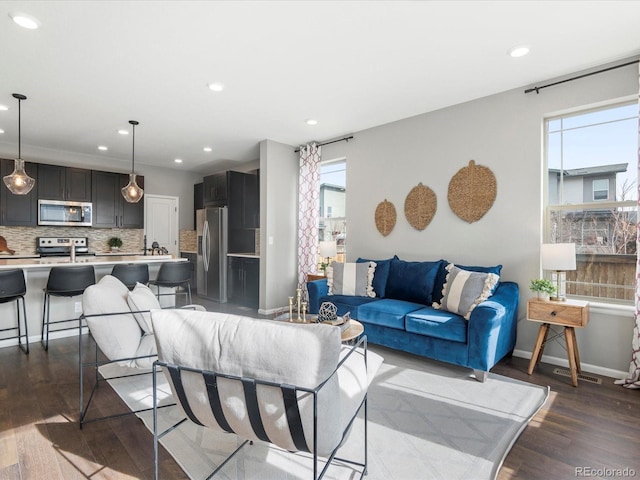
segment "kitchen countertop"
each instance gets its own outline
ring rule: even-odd
[[[88,264],[96,266],[111,265],[118,263],[153,263],[170,261],[177,262],[188,260],[181,258],[175,258],[171,255],[124,255],[118,256],[113,255],[109,256],[82,256],[76,257],[76,261],[71,263],[69,257],[20,258],[0,259],[0,269],[22,268],[28,270],[47,268],[54,266],[67,266],[84,265]]]
[[[228,253],[227,256],[230,257],[235,257],[254,258],[260,258],[260,255],[258,255],[255,253]]]

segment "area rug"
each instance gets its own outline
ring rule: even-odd
[[[504,459],[517,438],[548,397],[548,389],[491,373],[484,384],[476,381],[471,370],[375,346],[369,348],[383,356],[385,360],[369,390],[368,405],[368,480],[469,479],[494,479]],[[214,433],[187,421],[160,441],[191,479],[205,479],[241,443],[235,435]],[[309,455],[293,454],[265,444],[246,445],[217,475],[216,479],[242,480],[249,479],[289,480],[313,478],[312,461]],[[151,375],[108,381],[131,410],[152,405]],[[339,453],[340,457],[359,460],[363,458],[362,444],[363,428],[362,418],[358,418],[349,438]],[[344,480],[356,478],[356,472],[351,465],[337,463],[329,468],[325,477],[330,480]],[[158,410],[162,430],[183,418],[177,406]],[[171,395],[163,376],[159,374],[161,403],[172,403]],[[106,378],[124,372],[121,367],[101,366],[101,372]],[[149,429],[153,429],[152,412],[138,414]]]

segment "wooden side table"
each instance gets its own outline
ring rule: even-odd
[[[589,318],[589,302],[576,300],[556,301],[544,301],[531,298],[527,303],[527,320],[543,323],[540,327],[535,345],[529,365],[528,374],[531,375],[536,365],[540,361],[546,343],[564,334],[573,387],[578,387],[577,375],[581,371],[579,353],[575,333],[575,328],[583,328],[587,325]],[[557,334],[549,340],[547,338],[551,325],[556,325],[564,327],[563,332]]]
[[[312,281],[324,279],[326,278],[325,275],[313,274],[307,274],[306,279],[307,277],[307,282]]]

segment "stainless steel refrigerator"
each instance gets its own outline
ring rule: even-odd
[[[198,253],[197,258],[197,295],[222,303],[227,302],[227,244],[228,216],[227,207],[210,207],[196,211]]]

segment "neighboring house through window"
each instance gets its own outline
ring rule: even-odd
[[[319,201],[320,205],[319,224],[319,241],[336,241],[338,254],[336,260],[344,262],[346,253],[346,159],[340,159],[338,160],[329,160],[321,163],[320,168],[320,190]]]
[[[635,279],[637,204],[637,173],[635,168],[638,145],[638,106],[636,101],[545,119],[547,172],[546,189],[545,242],[558,243],[576,243],[577,271],[567,273],[567,295],[586,297],[603,301],[633,302]]]

